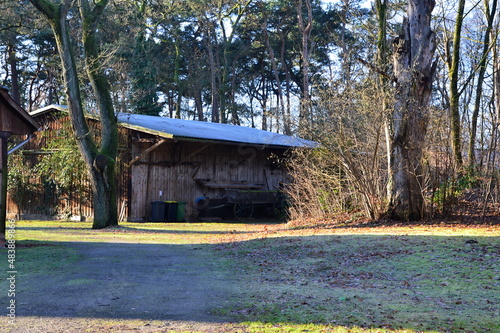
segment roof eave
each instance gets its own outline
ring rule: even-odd
[[[25,122],[32,130],[32,132],[34,132],[38,130],[40,126],[32,117],[29,113],[20,106],[11,96],[8,91],[8,90],[9,89],[2,86],[0,88],[0,95],[10,107],[16,111],[17,113]]]
[[[118,125],[123,127],[126,128],[134,130],[153,135],[156,135],[165,138],[173,139],[174,135],[160,131],[155,130],[147,128],[140,126],[130,124],[121,122],[118,122]]]

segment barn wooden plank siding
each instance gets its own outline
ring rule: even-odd
[[[147,221],[151,219],[151,201],[175,201],[186,202],[184,218],[189,221],[198,220],[197,197],[223,198],[229,188],[267,190],[277,190],[280,184],[288,181],[288,175],[280,164],[287,150],[298,145],[310,146],[315,144],[304,140],[289,144],[279,140],[293,138],[262,131],[226,125],[137,115],[121,118],[119,128],[120,138],[118,164],[118,207],[121,220],[136,221]],[[58,202],[51,202],[40,185],[41,193],[20,209],[10,199],[8,208],[10,212],[22,211],[23,215],[40,214],[39,207],[51,206],[74,216],[84,216],[88,219],[92,218],[92,199],[82,202],[81,198],[68,193],[61,197]],[[67,114],[60,112],[61,108],[48,108],[32,113],[40,123],[44,124],[45,136],[57,135],[59,128],[69,121]],[[32,164],[37,162],[37,153],[41,153],[46,143],[39,139],[32,142],[25,153]],[[90,116],[89,120],[95,135],[99,136],[99,123],[95,117]],[[227,133],[232,141],[224,141],[219,138]],[[265,137],[253,144],[251,137]]]
[[[81,194],[73,185],[67,192],[59,193],[55,184],[45,181],[38,176],[32,175],[30,179],[31,184],[20,206],[9,193],[7,197],[7,214],[9,218],[26,219],[46,219],[50,218],[63,219],[73,218],[78,219],[92,218],[93,214],[92,205],[92,196],[89,179],[83,179],[86,189]],[[70,127],[70,119],[66,112],[54,107],[48,112],[35,116],[36,120],[42,125],[41,130],[43,134],[38,133],[24,148],[21,152],[27,169],[33,170],[44,155],[51,154],[51,151],[47,149],[47,143],[55,137],[60,136],[64,127]],[[128,176],[121,161],[127,160],[130,155],[126,146],[128,131],[120,126],[120,154],[118,166],[118,194],[119,202],[127,202],[127,192]],[[99,133],[98,122],[91,120],[89,124],[95,133]]]
[[[131,166],[131,202],[129,219],[145,219],[150,213],[148,203],[152,201],[186,201],[186,217],[195,221],[197,212],[195,202],[199,197],[220,198],[225,196],[226,189],[239,185],[244,189],[257,187],[262,190],[276,190],[280,182],[287,182],[287,174],[272,157],[283,157],[283,149],[263,148],[256,146],[240,144],[236,145],[212,143],[169,141],[164,143],[152,152]],[[147,143],[138,143],[133,145],[133,154],[137,154],[147,147]],[[220,186],[209,186],[216,183]]]

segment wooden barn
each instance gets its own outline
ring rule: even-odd
[[[29,141],[32,135],[38,128],[37,122],[22,108],[18,104],[10,95],[7,87],[0,86],[0,230],[1,238],[3,239],[5,231],[7,209],[6,205],[7,201],[7,194],[8,154],[16,150]],[[17,142],[20,138],[22,140],[9,150],[9,143]],[[19,137],[16,139],[13,137]]]
[[[298,138],[240,126],[131,114],[118,114],[120,141],[118,205],[121,219],[131,221],[195,221],[199,219],[259,217],[270,213],[280,185],[289,181],[282,164],[285,152],[294,147],[314,147],[316,143]],[[45,131],[50,131],[57,135],[58,131],[69,119],[64,107],[50,106],[30,113],[43,127]],[[64,201],[65,211],[74,217],[92,219],[91,200],[86,200],[83,204],[76,195],[71,200],[71,194],[66,194]],[[39,214],[35,208],[48,203],[34,202],[22,208],[12,206],[12,211],[22,211],[24,215]],[[43,142],[39,141],[24,151],[25,155],[37,155],[44,151]],[[88,119],[94,129],[98,132],[97,116],[89,115]],[[62,203],[58,201],[59,209]]]

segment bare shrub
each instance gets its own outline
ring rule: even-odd
[[[362,89],[330,89],[324,92],[317,103],[313,123],[308,132],[310,137],[320,143],[322,147],[309,151],[301,150],[295,151],[288,165],[294,183],[286,191],[291,200],[290,217],[294,224],[310,219],[319,220],[332,217],[339,213],[352,213],[361,212],[366,218],[375,219],[385,207],[385,194],[387,167],[385,161],[385,150],[383,140],[385,114],[378,109],[380,105],[377,93],[368,85]]]
[[[304,220],[312,218],[319,219],[329,218],[338,212],[352,209],[352,201],[350,193],[345,189],[342,188],[342,171],[335,160],[331,158],[330,150],[323,148],[319,148],[312,151],[304,150],[295,150],[288,165],[288,169],[293,180],[292,185],[286,188],[286,192],[291,204],[289,213],[291,220]]]

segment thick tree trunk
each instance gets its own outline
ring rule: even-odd
[[[428,121],[428,111],[432,90],[432,82],[436,65],[433,60],[436,47],[435,35],[430,28],[431,13],[435,4],[434,0],[410,0],[408,7],[408,18],[405,18],[400,36],[393,42],[394,50],[394,71],[397,81],[395,89],[395,100],[390,137],[391,141],[391,153],[389,191],[390,195],[389,211],[391,218],[399,220],[418,220],[424,217],[425,206],[422,191],[422,168],[421,161]]]
[[[68,25],[66,18],[69,9],[70,1],[57,5],[45,0],[30,0],[47,18],[53,30],[58,50],[62,65],[63,77],[65,82],[66,92],[70,114],[78,144],[83,157],[87,165],[92,165],[94,156],[97,150],[95,144],[89,134],[89,129],[85,119],[81,99],[81,95],[76,67],[74,60]]]
[[[56,4],[46,0],[30,0],[36,8],[46,16],[53,30],[62,64],[63,75],[65,83],[69,110],[78,146],[86,165],[92,185],[94,205],[94,228],[100,228],[117,224],[118,220],[116,205],[115,164],[117,149],[117,126],[106,78],[100,71],[98,67],[98,58],[95,37],[91,31],[95,28],[96,21],[108,1],[106,0],[97,3],[93,14],[97,15],[92,18],[85,20],[82,34],[86,56],[87,69],[95,94],[101,117],[101,149],[98,149],[92,137],[84,115],[83,106],[79,84],[67,19],[70,1],[66,0],[62,3]],[[79,5],[87,5],[86,0],[82,0]]]
[[[79,0],[81,17],[83,21],[83,28],[82,39],[84,47],[87,73],[92,85],[99,110],[101,125],[101,143],[99,151],[94,155],[91,169],[93,189],[94,219],[93,228],[101,228],[118,224],[118,216],[116,192],[116,160],[118,149],[118,138],[117,119],[115,115],[109,84],[106,76],[101,68],[99,44],[96,37],[97,25],[109,0],[100,0],[91,8],[88,0]]]
[[[197,114],[197,117],[199,121],[204,121],[206,120],[203,113],[203,102],[202,98],[201,91],[200,89],[196,89],[194,92],[195,106]]]

